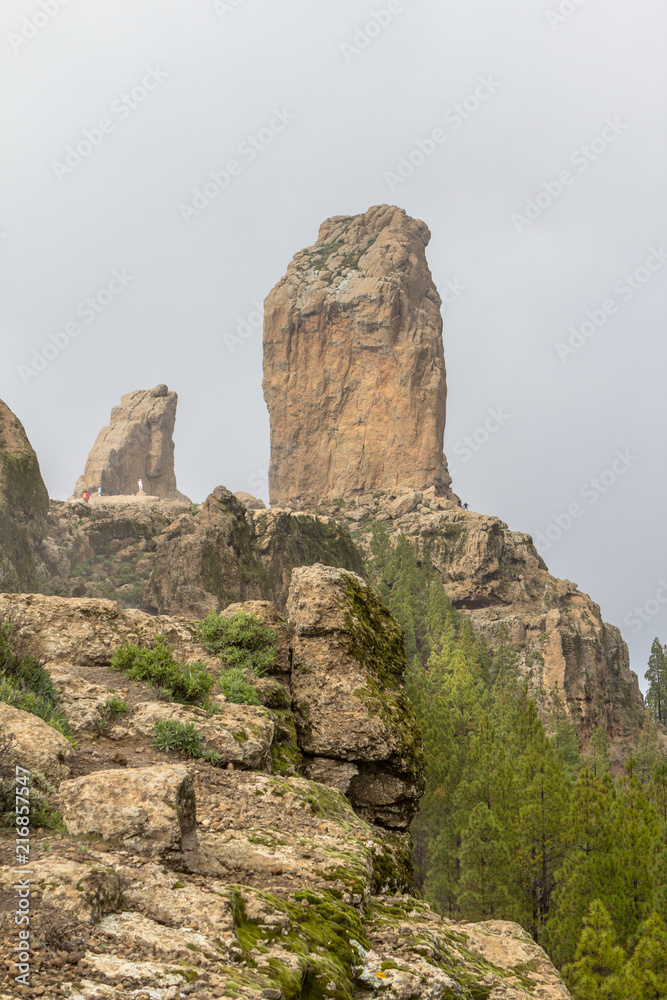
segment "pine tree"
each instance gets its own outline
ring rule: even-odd
[[[650,870],[650,866],[660,829],[658,820],[637,777],[631,775],[619,783],[612,809],[612,845],[618,873],[615,891],[609,905],[621,942],[626,944],[650,911],[653,893]],[[628,767],[629,772],[635,769]]]
[[[593,727],[584,760],[595,778],[601,779],[606,775],[611,774],[611,763],[610,740],[602,724],[596,722]]]
[[[630,1000],[665,1000],[667,996],[667,925],[656,913],[652,913],[641,928],[639,939],[625,972],[626,984],[626,997]]]
[[[463,920],[487,920],[499,916],[508,903],[508,894],[504,883],[510,857],[509,849],[504,839],[504,832],[486,803],[480,801],[469,815],[468,822],[462,834],[459,855],[459,867],[460,871],[457,898],[457,905]]]
[[[568,806],[569,786],[563,767],[547,737],[533,702],[528,699],[524,690],[515,718],[517,781],[522,794],[515,814],[516,850],[516,880],[523,903],[523,912],[520,920],[536,941],[540,941],[550,912],[552,894],[556,885],[555,874],[562,862],[566,852],[566,818]]]
[[[560,693],[558,683],[556,683],[551,692],[551,705],[547,723],[547,728],[552,744],[568,772],[574,778],[583,765],[577,734],[577,729],[568,714],[565,702]]]
[[[611,781],[598,781],[587,767],[580,775],[572,791],[566,825],[568,838],[566,859],[556,874],[557,885],[553,897],[553,910],[546,930],[545,945],[556,965],[560,967],[573,961],[584,918],[596,898],[609,908],[609,897],[615,894],[617,871],[614,859],[611,823],[611,811],[615,793]]]
[[[579,939],[574,962],[563,970],[566,980],[570,986],[574,1000],[626,1000],[625,988],[623,980],[625,953],[622,947],[616,944],[616,936],[612,922],[608,912],[599,900],[594,900],[584,921],[584,926]]]
[[[650,682],[646,698],[646,703],[653,719],[658,722],[667,723],[667,648],[661,644],[657,636],[653,641],[645,678]]]
[[[636,776],[645,786],[649,781],[655,765],[663,753],[657,726],[649,720],[645,722],[639,736],[634,755],[636,766]]]

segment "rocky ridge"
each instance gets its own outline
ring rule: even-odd
[[[427,226],[394,206],[382,205],[356,216],[331,218],[322,224],[316,244],[296,254],[282,279],[266,298],[264,317],[264,391],[271,422],[270,496],[272,505],[314,507],[320,498],[349,497],[384,489],[434,487],[445,495],[451,481],[443,453],[446,395],[446,381],[439,296],[426,261],[425,248],[431,237]]]
[[[100,431],[88,456],[83,474],[78,478],[74,490],[74,496],[80,497],[84,490],[92,491],[101,486],[104,494],[132,495],[138,492],[138,482],[142,482],[144,492],[163,499],[189,502],[188,498],[178,491],[176,484],[173,435],[178,396],[162,383],[151,390],[137,390],[122,396],[120,404],[112,409],[109,424]]]
[[[48,770],[65,826],[59,831],[34,828],[30,859],[33,968],[30,987],[18,987],[18,995],[121,1000],[174,1000],[187,996],[293,1000],[318,997],[340,1000],[377,995],[398,1000],[485,997],[489,1000],[568,999],[568,993],[542,950],[517,925],[506,923],[458,924],[442,919],[411,892],[409,848],[401,831],[419,792],[422,767],[415,724],[409,710],[390,712],[380,721],[363,691],[381,680],[401,698],[404,662],[395,624],[360,579],[347,572],[317,565],[293,574],[287,623],[267,601],[234,606],[262,616],[276,630],[277,654],[272,682],[288,691],[307,770],[324,739],[329,761],[349,761],[363,775],[364,761],[373,765],[374,780],[340,790],[340,773],[333,773],[331,785],[302,776],[299,756],[274,752],[291,710],[231,704],[216,694],[217,711],[198,709],[190,718],[220,735],[221,754],[214,762],[161,752],[151,745],[145,719],[180,715],[188,706],[150,700],[150,691],[107,668],[113,651],[129,639],[150,644],[161,631],[184,657],[200,656],[215,673],[214,660],[197,643],[193,623],[187,618],[156,617],[106,601],[27,595],[2,595],[0,608],[18,623],[22,643],[44,659],[79,744],[75,751],[47,743],[22,720],[0,718],[0,733],[14,733],[19,760],[27,760],[40,741],[40,767]],[[14,902],[13,837],[0,837],[0,905],[10,917]],[[377,779],[402,772],[417,790],[412,799],[399,788],[389,809],[392,784]],[[103,711],[112,695],[125,697],[129,710],[110,720]],[[333,703],[339,703],[341,721],[354,713],[354,726],[341,725],[338,743],[330,719]],[[0,1000],[17,995],[10,964],[0,985]],[[244,747],[254,741],[267,752],[244,757]],[[3,917],[2,928],[13,946],[14,923]],[[239,749],[225,756],[225,728]],[[377,662],[378,650],[390,653],[384,666]],[[103,724],[91,726],[91,710]],[[376,737],[388,750],[378,754]]]
[[[76,597],[101,597],[117,600],[125,607],[138,607],[153,612],[199,616],[238,600],[273,600],[284,610],[292,568],[322,560],[363,574],[363,558],[346,531],[330,518],[254,506],[250,508],[223,487],[217,487],[201,505],[145,497],[91,498],[90,503],[50,501],[44,536],[35,552],[38,588],[42,593]]]
[[[456,501],[437,496],[434,489],[370,495],[321,505],[317,510],[349,528],[354,539],[369,560],[372,525],[377,521],[384,524],[395,541],[400,534],[407,537],[421,559],[427,554],[454,605],[468,614],[476,631],[494,646],[501,623],[505,625],[514,646],[519,650],[521,668],[530,681],[537,702],[547,713],[555,686],[578,727],[581,743],[586,744],[595,720],[601,720],[610,736],[616,763],[622,763],[647,718],[636,674],[630,670],[628,649],[618,628],[603,621],[599,607],[572,582],[553,577],[535,548],[530,534],[511,531],[500,519],[461,508]]]

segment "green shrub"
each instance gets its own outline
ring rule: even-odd
[[[118,579],[121,584],[127,583],[131,583],[135,581],[135,573],[132,564],[128,562],[123,562],[120,567],[118,573]]]
[[[276,639],[274,631],[254,615],[240,611],[229,617],[224,617],[211,611],[198,625],[198,637],[200,641],[209,652],[220,657],[225,666],[249,670],[262,677],[275,662],[275,651]]]
[[[177,720],[157,720],[154,725],[152,740],[153,746],[165,752],[170,752],[177,750],[191,757],[202,757],[201,736],[193,722],[183,723]]]
[[[96,723],[98,731],[102,733],[111,722],[118,716],[125,714],[129,711],[129,705],[122,699],[114,695],[103,706],[98,709],[100,716]]]
[[[243,669],[239,667],[233,667],[220,674],[219,681],[219,687],[229,702],[240,704],[258,705],[260,702],[256,689],[246,680]]]
[[[212,689],[214,681],[205,663],[198,661],[187,663],[177,661],[173,655],[174,647],[168,644],[164,635],[157,635],[153,649],[126,643],[115,652],[110,662],[111,668],[124,672],[133,680],[146,681],[158,688],[172,700],[186,703],[190,703],[205,699]]]
[[[59,705],[56,689],[50,676],[39,659],[29,654],[21,654],[15,651],[18,628],[17,622],[6,619],[0,622],[0,701],[36,715],[67,738],[71,738],[71,729],[63,712]]]

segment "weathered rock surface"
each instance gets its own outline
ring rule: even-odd
[[[270,753],[275,727],[267,709],[249,705],[239,705],[226,702],[221,704],[219,713],[213,714],[197,707],[160,702],[144,702],[136,705],[130,714],[123,716],[112,724],[108,732],[110,739],[151,739],[156,722],[164,720],[178,721],[183,724],[194,724],[202,739],[202,752],[213,752],[219,756],[218,767],[232,764],[238,767],[270,770]]]
[[[169,642],[176,645],[177,654],[193,659],[207,656],[202,648],[194,645],[190,623],[184,620],[163,616],[153,616],[135,609],[122,609],[114,602],[100,599],[82,598],[75,599],[37,594],[0,594],[0,611],[10,612],[18,624],[18,636],[28,651],[46,661],[47,669],[51,670],[53,664],[90,666],[107,664],[117,648],[128,641],[142,645],[153,645],[158,634],[164,634]]]
[[[74,496],[80,496],[85,489],[92,491],[101,485],[104,494],[137,494],[138,480],[142,480],[144,492],[160,498],[189,502],[177,489],[174,468],[174,448],[173,437],[178,395],[162,384],[150,390],[137,390],[122,396],[120,404],[112,409],[109,425],[100,431],[86,461],[84,472],[75,485]]]
[[[154,563],[150,583],[144,592],[143,607],[162,612],[200,616],[233,602],[253,600],[271,600],[284,609],[292,568],[326,559],[358,572],[363,572],[362,558],[346,531],[329,519],[285,511],[249,510],[224,487],[216,487],[197,513],[184,513],[156,539]]]
[[[60,663],[51,663],[48,667],[48,671],[57,693],[59,703],[72,730],[76,733],[84,731],[94,732],[98,729],[105,707],[114,694],[112,689],[104,685],[89,682],[78,676],[75,671]]]
[[[166,766],[103,771],[66,781],[60,785],[58,800],[65,824],[70,834],[99,836],[105,843],[122,843],[144,855],[171,858],[186,850],[193,851],[197,848],[195,795],[192,775],[184,765],[164,765]]]
[[[247,508],[257,510],[266,510],[266,504],[261,500],[243,491],[235,491],[234,496]]]
[[[0,590],[29,590],[36,586],[34,550],[46,531],[46,519],[48,508],[48,494],[41,476],[38,460],[21,422],[0,399]]]
[[[424,753],[416,719],[402,687],[406,665],[402,630],[387,610],[358,576],[329,567],[317,565],[294,570],[288,602],[288,618],[294,629],[291,687],[299,744],[307,762],[312,759],[312,776],[330,773],[336,786],[346,793],[361,816],[374,823],[393,828],[407,828],[423,791]]]
[[[439,296],[426,261],[425,248],[431,236],[427,226],[396,207],[382,205],[354,217],[333,217],[322,224],[316,244],[295,255],[286,273],[264,302],[264,393],[271,421],[271,458],[269,482],[272,505],[314,507],[320,498],[346,498],[388,489],[434,487],[446,494],[451,481],[443,451],[446,398],[446,381]]]
[[[37,716],[0,701],[0,735],[11,735],[15,742],[13,748],[18,765],[31,771],[38,771],[50,782],[56,785],[69,775],[74,753],[71,743],[62,735]]]

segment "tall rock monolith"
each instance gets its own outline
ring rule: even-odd
[[[429,228],[397,207],[382,205],[354,217],[333,217],[322,224],[316,244],[298,253],[265,301],[264,338],[264,394],[269,410],[271,429],[270,495],[272,505],[313,507],[322,499],[354,497],[379,491],[397,493],[434,486],[438,494],[447,495],[451,481],[443,451],[446,402],[446,379],[439,297],[424,252],[430,238]]]
[[[74,492],[79,497],[83,491],[102,487],[103,494],[136,494],[141,479],[144,493],[164,499],[190,502],[177,488],[174,467],[174,446],[173,437],[178,395],[162,384],[150,390],[137,390],[122,396],[120,404],[111,410],[110,423],[100,431],[88,457],[83,475],[77,481]]]

